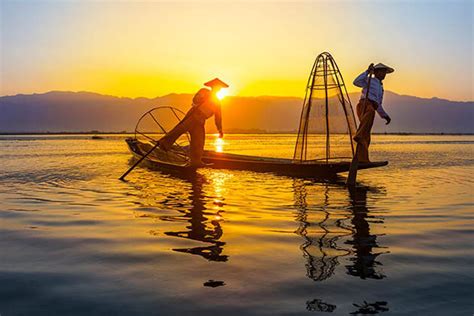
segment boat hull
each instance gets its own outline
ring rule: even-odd
[[[207,168],[222,169],[245,170],[260,172],[268,172],[283,175],[302,177],[315,177],[320,178],[333,177],[340,173],[349,171],[350,165],[350,161],[342,161],[334,162],[316,161],[308,163],[297,163],[290,159],[284,159],[264,157],[251,156],[205,151],[202,159],[205,163],[210,164]],[[184,164],[178,164],[161,161],[148,156],[144,161],[148,166],[159,169],[171,170],[180,172],[191,173],[196,171],[196,168],[191,167]],[[147,152],[142,147],[143,143],[139,143],[136,139],[128,138],[126,141],[133,155],[138,159]],[[388,161],[380,161],[382,162],[359,163],[358,169],[367,169],[380,167],[388,165]]]

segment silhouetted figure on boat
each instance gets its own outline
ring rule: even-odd
[[[390,116],[384,111],[382,104],[384,91],[382,82],[387,74],[394,72],[394,69],[381,63],[377,64],[378,65],[370,64],[368,69],[357,77],[354,81],[354,85],[362,88],[362,95],[357,105],[357,114],[360,123],[355,136],[354,139],[358,144],[358,149],[357,153],[359,162],[369,162],[369,155],[368,150],[371,139],[371,132],[376,110],[380,117],[386,120],[386,124],[390,124],[391,120]]]
[[[221,104],[217,94],[223,88],[230,87],[225,83],[217,78],[203,84],[212,89],[204,88],[200,89],[194,96],[192,106],[183,119],[175,127],[159,140],[159,147],[167,152],[180,136],[187,132],[190,134],[190,162],[191,166],[201,167],[205,165],[201,159],[203,154],[205,142],[205,123],[207,119],[213,116],[215,117],[215,124],[219,133],[219,138],[223,137],[222,123]]]

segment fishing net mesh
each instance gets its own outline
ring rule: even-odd
[[[135,139],[139,140],[139,145],[138,145],[143,152],[148,152],[157,142],[160,139],[174,127],[183,119],[185,114],[179,110],[175,108],[167,106],[162,106],[153,109],[145,113],[139,120],[135,129]],[[186,149],[189,144],[189,134],[185,133],[176,140],[171,149],[167,151],[157,148],[149,155],[151,157],[161,161],[178,163],[182,162],[186,162],[189,160],[188,153]]]
[[[177,109],[169,106],[160,106],[162,107],[157,107],[145,113],[139,120],[135,129],[135,138],[143,142],[149,142],[154,143],[171,130],[181,121],[184,116],[184,113]],[[188,140],[188,134],[185,134],[178,140],[183,141]]]
[[[306,94],[301,115],[298,136],[295,148],[294,161],[302,163],[316,160],[324,162],[333,162],[339,160],[348,160],[353,157],[354,151],[353,137],[356,130],[356,124],[353,111],[342,76],[332,56],[328,53],[322,53],[317,57],[312,69],[307,86]]]

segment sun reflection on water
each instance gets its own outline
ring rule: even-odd
[[[223,152],[223,150],[225,143],[223,139],[218,137],[220,135],[216,134],[216,137],[213,145],[214,145],[216,153],[217,152]]]
[[[469,304],[469,251],[472,223],[472,161],[468,159],[474,142],[473,137],[407,136],[376,135],[374,155],[389,159],[392,167],[360,173],[360,184],[349,191],[340,178],[335,183],[308,179],[297,179],[262,173],[204,168],[188,175],[151,169],[144,165],[135,169],[126,182],[115,180],[132,163],[123,141],[115,136],[101,140],[79,139],[75,136],[50,136],[30,141],[5,141],[0,152],[0,191],[3,253],[15,248],[10,256],[2,257],[13,274],[7,280],[13,289],[19,286],[18,297],[32,286],[31,306],[43,303],[44,295],[55,297],[56,280],[68,290],[67,296],[80,298],[85,289],[102,300],[103,283],[115,285],[118,279],[133,285],[124,292],[153,298],[153,302],[140,301],[145,315],[164,307],[165,314],[180,314],[190,311],[168,298],[178,295],[181,302],[197,302],[191,306],[212,312],[211,306],[224,313],[223,304],[256,314],[302,314],[307,311],[337,314],[373,314],[394,311],[426,311],[434,299],[441,300],[439,313],[452,314],[452,302],[461,314]],[[225,140],[226,152],[241,152],[245,154],[278,155],[291,151],[295,135],[228,135]],[[22,278],[40,278],[46,273],[54,273],[55,280],[42,279],[43,286],[28,283]],[[209,150],[223,141],[211,134],[208,139]],[[408,277],[415,277],[423,282],[405,282]],[[58,303],[71,303],[60,295]],[[415,302],[406,306],[407,297]],[[54,308],[54,304],[46,304],[45,308]]]

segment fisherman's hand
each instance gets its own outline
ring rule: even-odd
[[[219,138],[223,138],[224,135],[222,131],[219,131]]]
[[[368,67],[367,71],[370,73],[374,72],[374,63],[371,63]]]
[[[391,119],[388,115],[384,118],[386,121],[386,125],[390,124],[391,120]]]

